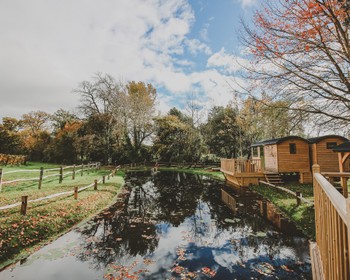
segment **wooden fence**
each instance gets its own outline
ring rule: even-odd
[[[22,196],[21,198],[21,202],[15,203],[10,205],[2,206],[0,207],[0,211],[5,210],[6,210],[19,206],[21,206],[21,213],[22,215],[26,215],[27,209],[27,204],[29,203],[33,203],[46,200],[55,198],[57,197],[74,195],[74,198],[77,199],[78,197],[78,192],[84,191],[85,190],[93,186],[94,186],[94,190],[97,190],[98,184],[102,183],[105,184],[107,178],[107,180],[108,180],[115,175],[117,170],[119,170],[120,166],[118,166],[106,176],[101,176],[103,177],[98,180],[94,180],[94,182],[86,186],[80,188],[76,187],[71,191],[62,192],[53,194],[43,197],[31,200],[28,200],[28,196]]]
[[[42,167],[39,169],[17,170],[14,170],[3,172],[3,169],[0,168],[0,191],[2,191],[2,186],[16,183],[20,182],[33,181],[38,181],[38,188],[40,189],[42,185],[43,180],[49,178],[58,177],[59,183],[61,183],[64,178],[71,175],[74,181],[76,174],[80,174],[82,176],[84,172],[89,172],[94,169],[98,169],[100,167],[100,163],[90,163],[86,165],[75,165],[55,168],[45,169]],[[5,180],[7,174],[10,179],[12,175],[17,173],[23,173],[25,174],[36,173],[35,177],[28,177]]]
[[[343,280],[350,279],[350,260],[349,256],[350,248],[350,199],[345,197],[324,177],[320,173],[320,165],[313,165],[313,181],[315,204],[316,242],[310,244],[310,249],[312,264],[313,279],[338,280]]]

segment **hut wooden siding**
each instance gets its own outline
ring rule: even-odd
[[[310,172],[310,166],[309,145],[306,140],[296,139],[289,139],[291,140],[286,140],[278,144],[277,150],[278,160],[278,173],[291,172]],[[293,143],[296,145],[296,153],[291,155],[290,150],[290,144]]]
[[[320,165],[321,172],[339,172],[338,154],[331,149],[333,148],[327,148],[327,143],[336,143],[336,147],[337,146],[349,140],[345,138],[340,136],[333,135],[329,136],[325,136],[317,138],[312,138],[308,140],[315,143],[310,144],[311,151],[312,157],[312,161],[311,165],[316,164]],[[349,161],[347,161],[344,167],[346,172],[349,171]]]

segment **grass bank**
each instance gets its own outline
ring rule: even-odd
[[[286,216],[290,218],[305,235],[309,238],[313,240],[315,239],[315,220],[314,207],[306,204],[297,205],[295,197],[287,193],[272,187],[264,185],[256,186],[249,187],[253,190],[261,194],[261,195],[269,200],[279,208]],[[313,190],[312,185],[291,184],[287,184],[282,186],[295,192],[299,191],[302,193],[303,197],[313,202]]]
[[[116,176],[110,178],[110,180],[106,180],[106,184],[100,184],[95,192],[92,187],[79,193],[76,201],[73,196],[65,196],[34,203],[29,203],[26,216],[20,215],[20,206],[11,209],[0,211],[0,269],[20,259],[25,257],[31,252],[65,232],[72,228],[73,226],[95,214],[112,203],[117,194],[119,189],[123,183],[123,172],[118,172]],[[57,179],[43,182],[41,190],[38,190],[38,183],[19,183],[12,185],[5,185],[0,193],[0,206],[6,205],[20,201],[22,195],[28,195],[29,200],[55,193],[67,191],[71,191],[74,186],[83,187],[92,183],[95,179],[99,179],[104,175],[110,174],[110,170],[105,170],[101,169],[82,176],[76,176],[75,180],[66,177],[60,185]],[[38,164],[34,163],[27,166],[20,167],[24,169],[37,168]],[[13,169],[18,169],[19,167],[11,167]],[[55,167],[50,164],[50,168]]]

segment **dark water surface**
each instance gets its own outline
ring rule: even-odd
[[[278,279],[311,279],[311,273],[308,241],[284,219],[274,212],[274,207],[263,201],[253,193],[227,188],[221,183],[203,176],[171,172],[159,172],[155,174],[148,172],[128,173],[126,180],[127,184],[115,205],[78,229],[70,232],[37,252],[13,268],[0,272],[0,279],[37,279],[87,280],[92,279]]]

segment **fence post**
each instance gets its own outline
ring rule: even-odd
[[[72,180],[75,180],[75,173],[76,167],[74,163],[73,167]]]
[[[103,184],[105,184],[105,176],[104,174],[102,180]]]
[[[302,193],[298,191],[297,190],[296,195],[297,206],[300,206],[301,202]]]
[[[63,179],[63,168],[64,167],[60,166],[59,177],[59,183],[62,183]]]
[[[28,196],[22,196],[21,210],[21,214],[24,215],[26,215],[27,209],[27,202]]]
[[[3,172],[1,167],[0,169],[0,191],[2,191],[2,177],[3,173],[2,175]]]
[[[87,166],[87,173],[90,174],[90,163],[88,163]]]
[[[74,199],[77,200],[78,198],[78,188],[76,185],[74,188]]]
[[[97,179],[95,179],[94,182],[94,190],[97,190]]]
[[[83,176],[84,164],[82,162],[81,169],[81,176]]]
[[[40,172],[39,176],[38,189],[41,189],[43,177],[44,169],[43,167],[40,167]]]
[[[110,180],[110,174],[107,175],[107,180]]]

